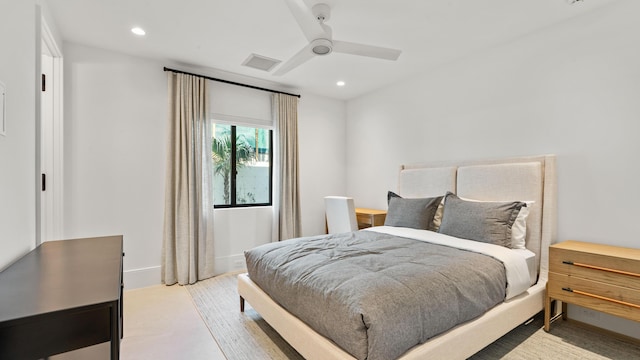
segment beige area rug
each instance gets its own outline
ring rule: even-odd
[[[304,359],[272,328],[262,318],[247,302],[244,313],[240,312],[239,297],[237,290],[237,274],[229,274],[208,279],[186,287],[191,295],[202,318],[228,360],[261,359]]]
[[[236,273],[208,279],[186,287],[191,295],[200,314],[228,360],[265,359],[283,360],[288,359],[304,359],[281,338],[248,304],[243,314],[239,310],[239,297],[236,290],[237,286]],[[547,359],[578,360],[612,359],[619,360],[640,359],[640,344],[605,336],[600,332],[581,326],[575,323],[559,320],[553,323],[550,334],[543,331],[543,314],[538,314],[530,324],[518,327],[475,355],[470,359],[477,360],[512,359],[516,360]]]

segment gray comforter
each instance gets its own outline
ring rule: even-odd
[[[505,299],[506,280],[504,265],[499,261],[485,255],[420,241],[367,231],[342,234],[302,238],[267,244],[245,252],[250,278],[284,308],[358,359],[395,359],[412,347],[463,322],[476,317]]]

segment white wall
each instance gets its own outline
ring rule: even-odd
[[[160,259],[162,239],[166,144],[167,92],[166,75],[161,69],[167,64],[77,44],[65,43],[65,200],[64,235],[69,238],[119,234],[124,234],[125,260],[125,286],[131,288],[151,285],[160,283]],[[345,106],[344,102],[303,94],[299,116],[302,195],[303,229],[306,234],[316,234],[324,230],[322,201],[314,198],[344,191],[344,146]],[[216,210],[215,230],[216,244],[216,268],[219,273],[243,267],[243,250],[271,241],[271,207],[259,208]],[[316,186],[315,174],[340,174],[339,178],[321,182]],[[317,152],[320,147],[328,147],[327,152]],[[313,181],[313,185],[305,185],[304,181]],[[216,91],[225,91],[223,87],[217,86]]]
[[[154,283],[159,283],[159,268],[163,218],[167,105],[167,83],[160,63],[65,42],[65,159],[65,199],[64,234],[67,238],[87,237],[120,234],[124,235],[124,266],[126,287],[136,287],[135,283],[147,284],[153,277]]]
[[[640,11],[640,2],[628,0],[616,2],[593,13],[565,22],[510,43],[495,47],[352,101],[348,102],[347,148],[348,192],[370,207],[386,208],[386,191],[395,188],[399,164],[423,161],[501,157],[554,153],[558,155],[559,215],[558,240],[574,239],[640,248],[636,227],[640,197],[638,157],[640,153],[640,80],[640,47],[633,45],[640,42],[640,24],[636,16]],[[640,327],[620,320],[610,321],[603,316],[594,316],[590,319],[623,332],[640,334]]]
[[[346,144],[347,140],[346,131],[346,106],[344,102],[310,94],[303,94],[299,104],[299,139],[301,204],[302,212],[302,228],[304,236],[316,235],[325,233],[324,197],[332,195],[347,195],[346,186]],[[354,200],[359,205],[358,199]]]
[[[4,268],[30,250],[35,246],[35,211],[36,175],[35,155],[36,59],[40,59],[36,52],[37,26],[35,1],[9,1],[1,0],[0,5],[0,80],[6,87],[6,136],[0,136],[0,269]]]

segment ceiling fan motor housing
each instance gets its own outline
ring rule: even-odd
[[[319,55],[327,55],[331,53],[333,49],[333,46],[332,42],[328,39],[324,39],[320,38],[322,39],[316,39],[311,42],[311,50],[314,54]]]
[[[330,54],[333,50],[333,44],[331,40],[332,38],[332,29],[327,25],[321,22],[320,25],[324,31],[324,34],[320,37],[312,41],[311,42],[311,51],[316,55],[326,55]]]

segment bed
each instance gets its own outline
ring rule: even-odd
[[[467,207],[471,201],[484,202],[510,202],[525,203],[528,211],[523,241],[524,249],[516,250],[507,249],[500,252],[523,252],[529,254],[516,261],[520,268],[518,277],[522,279],[523,261],[528,283],[521,289],[509,289],[509,285],[516,284],[505,261],[507,288],[505,298],[496,304],[487,301],[488,309],[482,309],[480,314],[470,314],[471,318],[450,326],[436,335],[426,334],[428,340],[422,343],[424,339],[402,351],[400,359],[447,358],[467,358],[483,348],[542,310],[548,270],[548,246],[555,241],[556,225],[556,188],[555,155],[544,155],[504,159],[404,165],[400,168],[397,193],[401,199],[435,198],[450,193],[444,202],[444,217],[440,219],[442,228],[452,229],[449,220],[457,200]],[[334,342],[324,335],[328,330],[290,304],[281,305],[289,298],[297,298],[290,295],[284,298],[277,290],[270,296],[255,281],[261,282],[264,288],[271,280],[260,271],[256,272],[254,265],[247,265],[254,270],[254,279],[245,273],[238,276],[238,288],[242,310],[246,301],[292,346],[306,359],[335,359],[376,358],[377,352],[365,353],[355,351],[347,345],[336,345],[342,339],[334,337]],[[426,230],[416,230],[393,225],[365,231],[361,231],[355,247],[372,246],[377,247],[366,251],[378,253],[377,248],[387,247],[387,243],[374,244],[370,238],[378,238],[380,233],[384,242],[390,234],[407,240],[411,247],[424,247],[415,243],[425,241],[431,245],[439,239],[447,242],[443,246],[449,248],[450,233],[442,234]],[[268,252],[275,252],[280,244],[267,244]],[[324,240],[313,237],[314,241],[332,241],[331,236]],[[301,244],[309,241],[296,239],[292,243]],[[392,296],[389,301],[378,303],[391,305],[394,301]],[[474,244],[479,242],[465,239],[461,242]],[[466,253],[478,251],[474,249],[462,249]],[[371,338],[371,343],[387,341]],[[346,240],[333,238],[333,242],[340,243]],[[379,358],[394,358],[398,356],[385,355]],[[294,311],[298,316],[292,315],[285,307]],[[437,239],[415,239],[423,236]],[[302,291],[299,297],[307,299]],[[331,310],[339,313],[339,307]],[[452,255],[439,256],[446,259]],[[413,264],[415,259],[406,262]]]

